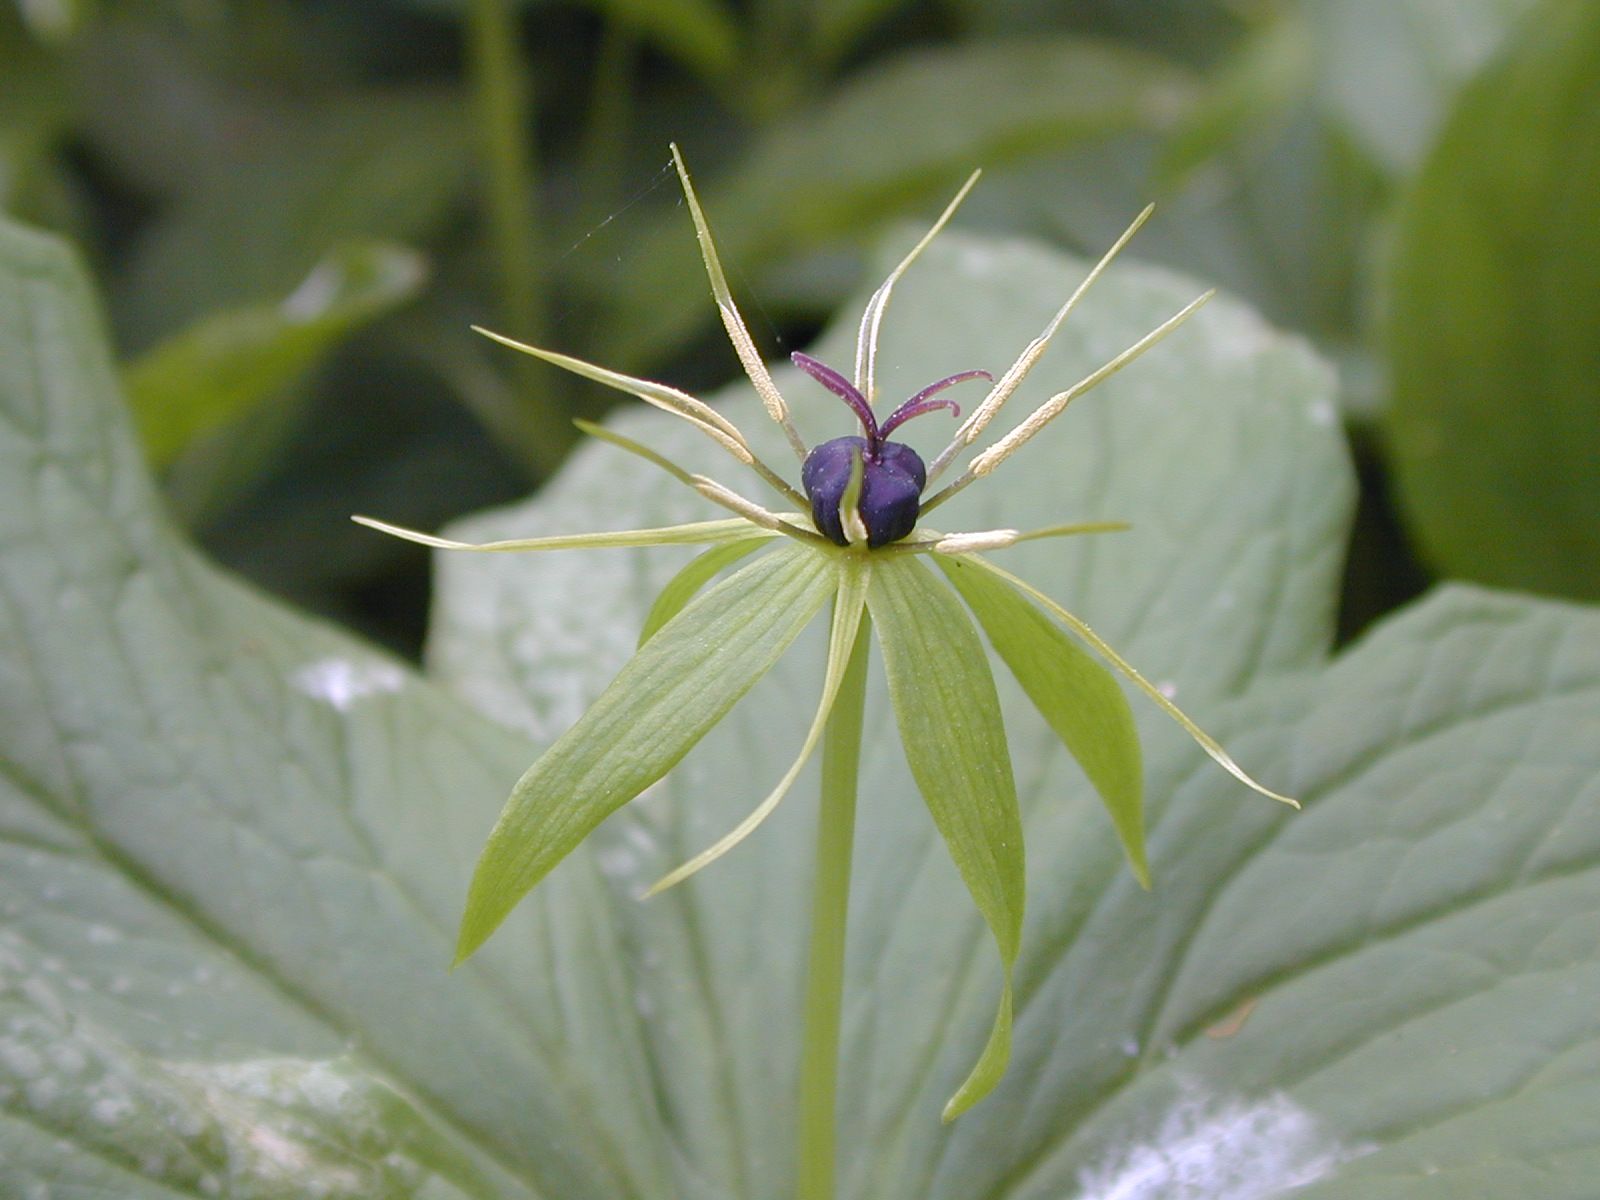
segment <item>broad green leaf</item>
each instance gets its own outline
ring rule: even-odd
[[[1586,1117],[1600,1101],[1599,1027],[1591,1000],[1600,965],[1590,930],[1599,911],[1600,836],[1582,816],[1600,766],[1600,614],[1517,598],[1454,590],[1397,617],[1325,670],[1261,689],[1212,722],[1215,731],[1265,770],[1289,771],[1308,808],[1298,816],[1256,799],[1214,769],[1196,769],[1164,731],[1153,730],[1149,778],[1154,895],[1115,882],[1108,850],[1029,831],[1030,850],[1076,883],[1047,898],[1032,897],[1019,979],[1013,1074],[1030,1080],[973,1111],[906,1196],[1233,1195],[1313,1195],[1317,1200],[1522,1195],[1581,1198],[1591,1187],[1600,1141]]]
[[[609,815],[667,773],[771,666],[818,612],[836,586],[832,556],[787,543],[734,574],[689,605],[644,645],[577,723],[548,749],[516,784],[475,871],[456,949],[458,962],[475,952],[519,901]]]
[[[273,397],[313,368],[337,343],[368,322],[418,294],[426,271],[421,256],[401,246],[370,243],[346,245],[327,256],[287,295],[271,303],[259,303],[211,315],[153,347],[128,366],[126,377],[129,398],[149,456],[158,467],[171,461],[193,438],[213,431]]]
[[[704,551],[688,564],[661,589],[646,616],[637,640],[641,646],[682,610],[703,587],[730,565],[752,552],[769,539],[765,536],[746,538]]]
[[[1600,74],[1600,8],[1575,0],[1558,0],[1530,15],[1504,56],[1467,87],[1401,212],[1386,323],[1395,390],[1388,429],[1404,511],[1426,556],[1444,573],[1489,583],[1600,599],[1600,470],[1600,389],[1600,227],[1581,216],[1586,198],[1600,190],[1600,106],[1595,99]]]
[[[309,1195],[652,1199],[675,1168],[649,1104],[650,1068],[602,877],[581,851],[472,967],[449,974],[451,939],[473,860],[510,785],[535,752],[373,649],[271,603],[200,561],[168,528],[116,390],[102,327],[76,263],[52,240],[0,224],[0,1195],[110,1195],[145,1200],[207,1194],[297,1200]],[[593,1080],[633,1081],[603,1103]]]
[[[697,176],[708,217],[728,268],[750,274],[842,239],[858,244],[895,213],[943,204],[961,180],[977,166],[991,168],[1134,128],[1162,128],[1182,111],[1192,85],[1187,73],[1137,51],[1079,40],[986,41],[907,54],[864,72],[833,93],[826,104],[773,131],[752,156],[721,181]],[[695,250],[682,210],[668,209],[643,246],[626,257],[626,273],[607,295],[620,304],[609,354],[624,364],[661,351],[714,314],[701,297],[681,285],[694,274]],[[702,150],[691,140],[683,148],[692,168]],[[969,102],[950,107],[951,95],[965,95]]]
[[[936,554],[934,560],[969,605],[994,647],[1036,707],[1085,772],[1110,813],[1135,876],[1148,888],[1150,881],[1144,838],[1142,763],[1138,734],[1128,702],[1111,674],[1023,596],[975,565]]]
[[[926,567],[911,557],[889,558],[875,568],[869,598],[901,741],[912,775],[953,860],[995,938],[1004,976],[997,1017],[981,1058],[945,1107],[944,1120],[956,1118],[993,1090],[1004,1074],[1010,1051],[1012,1016],[1012,969],[1020,946],[1025,892],[1025,868],[1021,826],[1009,752],[994,685],[982,645],[963,608]]]

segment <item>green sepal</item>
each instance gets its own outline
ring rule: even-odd
[[[1003,973],[1002,991],[992,1031],[978,1062],[944,1108],[943,1119],[952,1120],[985,1096],[1004,1074],[1010,1051],[1012,1013],[1012,972],[1020,944],[1025,895],[1025,864],[1022,826],[998,697],[982,643],[961,602],[914,556],[895,556],[876,560],[867,602],[883,653],[891,698],[910,770],[957,868],[996,941]]]
[[[726,568],[778,535],[763,532],[744,539],[715,546],[694,558],[665,585],[652,604],[640,632],[637,645],[641,646],[682,610],[702,588]]]
[[[1111,818],[1135,876],[1146,890],[1151,885],[1144,838],[1141,750],[1131,706],[1114,676],[1029,600],[998,577],[958,558],[934,555],[933,560],[954,585],[1031,701],[1078,763],[1099,794]]]
[[[583,716],[538,759],[517,782],[476,866],[458,938],[456,963],[470,956],[506,917],[514,906],[604,819],[667,773],[776,662],[834,592],[838,576],[832,557],[786,542],[694,600],[641,648]]]
[[[646,893],[647,899],[687,879],[730,851],[758,828],[784,799],[811,755],[821,741],[863,623],[870,576],[869,560],[857,555],[836,556],[838,578],[822,694],[816,715],[795,760],[768,796],[727,835],[653,884]]]

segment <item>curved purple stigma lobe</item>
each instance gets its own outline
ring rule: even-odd
[[[954,374],[927,386],[898,407],[881,426],[880,435],[886,437],[891,431],[911,418],[933,411],[948,408],[956,418],[960,416],[960,407],[950,400],[931,400],[932,396],[956,384],[976,378],[982,378],[992,383],[994,376],[985,370],[975,369]]]
[[[960,407],[954,402],[947,399],[933,399],[914,404],[909,401],[896,409],[881,427],[881,434],[885,437],[901,424],[914,417],[941,409],[949,409],[955,417],[960,418]]]
[[[881,433],[874,414],[866,400],[852,383],[837,371],[804,353],[796,351],[791,354],[791,360],[797,367],[844,400],[856,414],[867,437],[869,454],[875,455],[881,438]]]

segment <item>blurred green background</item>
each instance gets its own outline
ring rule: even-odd
[[[1600,600],[1600,5],[1579,0],[1141,0],[747,0],[276,2],[21,0],[0,10],[0,207],[75,238],[103,283],[129,395],[174,513],[220,559],[269,589],[411,653],[421,639],[428,586],[419,554],[349,525],[354,510],[421,527],[531,491],[559,465],[576,435],[569,421],[612,403],[596,388],[523,364],[468,332],[472,322],[696,390],[734,376],[668,164],[668,140],[683,144],[738,291],[769,358],[805,345],[830,309],[863,284],[868,250],[897,221],[929,218],[975,165],[987,173],[956,224],[1041,239],[1095,257],[1148,200],[1161,208],[1129,252],[1235,291],[1335,361],[1364,492],[1342,603],[1346,636],[1443,576]]]

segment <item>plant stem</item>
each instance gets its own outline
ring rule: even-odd
[[[859,761],[864,711],[870,620],[865,613],[824,734],[822,776],[800,1076],[797,1145],[797,1200],[834,1200],[837,1133],[836,1100],[847,919]]]
[[[547,329],[542,297],[547,293],[539,252],[532,89],[518,46],[515,19],[508,0],[472,0],[468,9],[466,51],[474,98],[485,180],[490,246],[498,267],[502,316],[516,339],[540,344]],[[518,442],[531,449],[531,465],[542,475],[554,469],[576,436],[569,424],[562,394],[542,380],[538,393],[544,401],[530,400],[520,408],[528,430]],[[531,373],[519,369],[519,382],[526,385]]]

